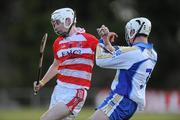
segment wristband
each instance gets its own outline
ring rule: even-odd
[[[41,80],[40,82],[39,80],[40,85],[43,86],[46,84]]]

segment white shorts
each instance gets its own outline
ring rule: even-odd
[[[84,104],[87,96],[87,90],[83,89],[84,88],[80,89],[74,89],[65,87],[57,84],[55,87],[51,97],[51,101],[50,104],[49,109],[56,105],[57,103],[61,102],[67,105],[67,106],[71,112],[73,116],[77,116],[77,115],[80,111]]]

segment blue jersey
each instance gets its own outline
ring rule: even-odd
[[[157,54],[153,48],[153,44],[137,43],[132,46],[126,47],[119,46],[113,47],[116,49],[111,53],[105,51],[101,45],[97,45],[96,56],[96,64],[101,67],[104,68],[117,69],[117,71],[114,79],[111,86],[112,91],[118,94],[126,97],[132,100],[138,104],[138,106],[139,110],[143,110],[145,105],[145,94],[146,84],[148,81],[156,63],[157,59]]]

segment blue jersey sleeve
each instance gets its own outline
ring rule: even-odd
[[[128,69],[131,65],[131,61],[137,61],[133,59],[136,59],[136,54],[138,54],[138,49],[135,47],[124,47],[116,46],[114,47],[115,49],[112,53],[108,52],[105,50],[99,45],[98,44],[96,51],[96,64],[101,67],[103,68],[118,69]]]

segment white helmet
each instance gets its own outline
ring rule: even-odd
[[[76,19],[75,12],[70,8],[60,8],[62,9],[55,10],[51,15],[51,20],[53,21],[58,20],[62,23],[63,23],[65,28],[69,29],[72,25],[74,23],[76,23]],[[66,18],[70,18],[71,19],[71,23],[72,24],[68,25],[65,24]]]
[[[125,38],[128,44],[130,45],[129,40],[133,38],[134,40],[138,35],[142,35],[149,36],[149,35],[151,31],[151,23],[148,19],[143,17],[138,17],[140,18],[136,18],[132,19],[128,22],[127,23],[125,27]]]

